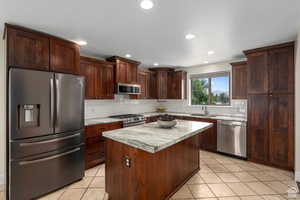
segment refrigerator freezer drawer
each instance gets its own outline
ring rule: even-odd
[[[83,178],[84,174],[84,146],[79,146],[69,150],[51,155],[36,157],[34,159],[22,160],[15,160],[10,163],[11,167],[11,174],[14,174],[10,181],[10,200],[25,200],[34,199],[48,193],[58,189],[79,179]]]
[[[84,130],[80,130],[78,131],[61,134],[52,135],[48,136],[30,139],[21,140],[13,141],[11,143],[11,159],[16,159],[39,154],[53,151],[68,148],[79,145],[84,142]]]

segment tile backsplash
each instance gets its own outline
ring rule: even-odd
[[[242,117],[246,117],[247,115],[247,100],[231,100],[231,106],[207,106],[207,112],[208,110],[209,114],[224,115],[232,115]],[[169,100],[160,102],[159,101],[160,105],[161,105],[166,107],[168,112],[174,112],[195,113],[203,113],[203,106],[190,106],[188,102],[188,100]]]
[[[106,117],[111,115],[128,114],[134,114],[148,112],[154,112],[159,104],[158,105],[157,100],[135,100],[129,99],[129,97],[125,95],[115,95],[115,99],[113,100],[85,100],[85,119],[97,118]]]
[[[85,117],[86,119],[106,117],[111,115],[126,114],[134,114],[139,113],[152,112],[156,111],[156,108],[161,105],[166,107],[169,112],[199,113],[203,113],[202,106],[189,106],[187,100],[166,100],[162,101],[152,100],[134,100],[130,99],[125,95],[116,95],[114,100],[85,100]],[[207,109],[210,114],[225,115],[233,115],[241,117],[247,117],[247,100],[231,100],[231,106],[226,107],[224,106],[208,106]]]

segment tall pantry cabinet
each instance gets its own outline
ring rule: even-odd
[[[248,134],[248,158],[252,161],[277,167],[292,170],[294,169],[294,72],[295,68],[294,61],[294,41],[288,43],[246,51],[244,52],[248,59]]]

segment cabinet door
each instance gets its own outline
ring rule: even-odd
[[[138,95],[138,98],[142,99],[146,99],[147,97],[147,73],[145,72],[139,72],[138,75],[138,82],[141,86],[141,93],[142,94]]]
[[[175,89],[176,83],[176,79],[175,72],[171,71],[167,73],[167,98],[170,99],[176,99],[176,93]]]
[[[157,99],[157,76],[155,72],[150,72],[149,83],[148,89],[149,91],[149,98],[152,99]]]
[[[49,71],[49,63],[50,65],[49,56],[49,39],[46,37],[37,33],[33,33],[20,30],[13,29],[8,27],[7,31],[8,43],[8,56],[8,66],[42,70]]]
[[[269,51],[268,60],[270,73],[268,74],[270,75],[269,80],[270,93],[278,94],[279,93],[294,93],[294,60],[294,48],[292,47],[287,47],[289,48],[284,48],[276,49]]]
[[[167,99],[168,97],[168,72],[166,71],[159,71],[161,72],[157,72],[157,79],[158,95],[158,99]]]
[[[119,60],[117,62],[116,78],[116,82],[121,83],[128,83],[127,74],[127,63]]]
[[[270,144],[270,163],[276,166],[288,169],[293,169],[294,165],[294,95],[270,95],[270,102],[269,125],[269,130],[270,138],[269,136]]]
[[[132,84],[134,84],[138,83],[138,69],[137,65],[129,63],[127,63],[126,74],[127,72],[127,83]]]
[[[85,98],[88,99],[94,99],[96,98],[95,91],[96,75],[95,77],[96,71],[95,67],[93,63],[87,62],[82,61],[80,64],[81,67],[80,72],[81,70],[80,74],[85,77]]]
[[[101,84],[103,88],[103,98],[106,99],[114,99],[114,67],[113,65],[103,64],[102,67],[102,84]]]
[[[248,156],[250,160],[259,162],[264,163],[268,161],[269,153],[269,131],[268,127],[269,109],[269,99],[268,95],[248,95],[248,128],[247,132],[248,150]]]
[[[259,53],[255,53],[247,55],[248,61],[248,70],[247,74],[248,78],[248,94],[267,94],[269,89],[268,82],[269,73],[268,66],[268,56],[267,52],[257,52]]]
[[[56,72],[67,73],[74,74],[78,74],[79,72],[80,59],[79,46],[76,44],[68,41],[57,39],[52,38],[50,41],[50,67],[51,71]]]
[[[173,99],[186,99],[186,85],[187,73],[182,71],[176,71],[178,72],[174,72],[173,79],[173,88],[172,86],[173,94]]]
[[[247,66],[246,62],[239,65],[234,65],[232,68],[232,98],[235,99],[247,99]]]

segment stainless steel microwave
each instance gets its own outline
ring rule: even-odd
[[[137,94],[135,95],[141,94],[141,87],[140,85],[132,84],[126,84],[118,83],[117,88],[117,94]]]

